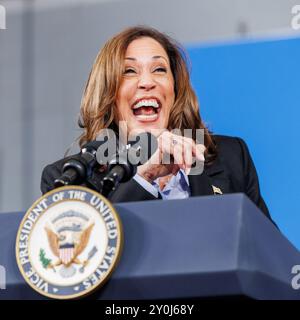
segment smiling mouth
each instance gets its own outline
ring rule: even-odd
[[[161,110],[161,104],[159,100],[155,98],[150,98],[152,99],[142,99],[136,102],[135,103],[132,108],[132,111],[136,118],[140,121],[146,122],[155,121],[159,118],[159,114]]]

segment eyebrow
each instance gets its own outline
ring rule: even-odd
[[[156,55],[158,56],[153,56],[152,59],[156,59],[154,60],[162,58],[163,59],[167,62],[168,62],[166,58],[162,56]],[[136,61],[137,59],[133,57],[125,57],[125,61],[126,60]]]

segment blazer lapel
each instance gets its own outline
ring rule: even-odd
[[[217,157],[217,158],[212,165],[208,166],[205,167],[204,172],[207,175],[211,185],[215,187],[214,189],[220,189],[220,190],[223,194],[232,192],[232,189],[230,179],[224,167],[221,162],[219,157]]]
[[[191,196],[192,196],[213,195],[214,193],[209,179],[205,172],[204,172],[200,175],[190,175],[188,176],[191,192]]]
[[[191,196],[214,195],[216,190],[220,190],[223,194],[226,193],[232,192],[230,184],[230,180],[223,165],[221,163],[218,157],[211,166],[205,166],[204,171],[201,175],[188,175],[191,191]]]

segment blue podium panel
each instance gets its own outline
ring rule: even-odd
[[[121,216],[124,232],[124,248],[119,265],[106,285],[90,297],[101,299],[156,299],[227,297],[241,295],[257,299],[300,299],[300,290],[294,290],[291,285],[292,275],[291,270],[294,265],[300,264],[300,253],[257,208],[244,194],[233,194],[231,195],[199,197],[181,200],[134,202],[114,205]],[[18,226],[24,214],[17,213],[0,214],[0,264],[6,268],[7,278],[7,290],[0,290],[0,299],[38,299],[43,297],[33,291],[25,282],[19,273],[15,258],[15,240]]]

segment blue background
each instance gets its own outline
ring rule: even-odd
[[[262,194],[268,206],[272,216],[281,230],[296,247],[300,250],[300,202],[300,172],[299,168],[300,146],[299,122],[300,116],[300,38],[290,38],[233,43],[189,46],[187,49],[192,65],[191,73],[193,86],[199,98],[201,116],[213,133],[239,136],[245,140],[249,148],[259,175]]]

